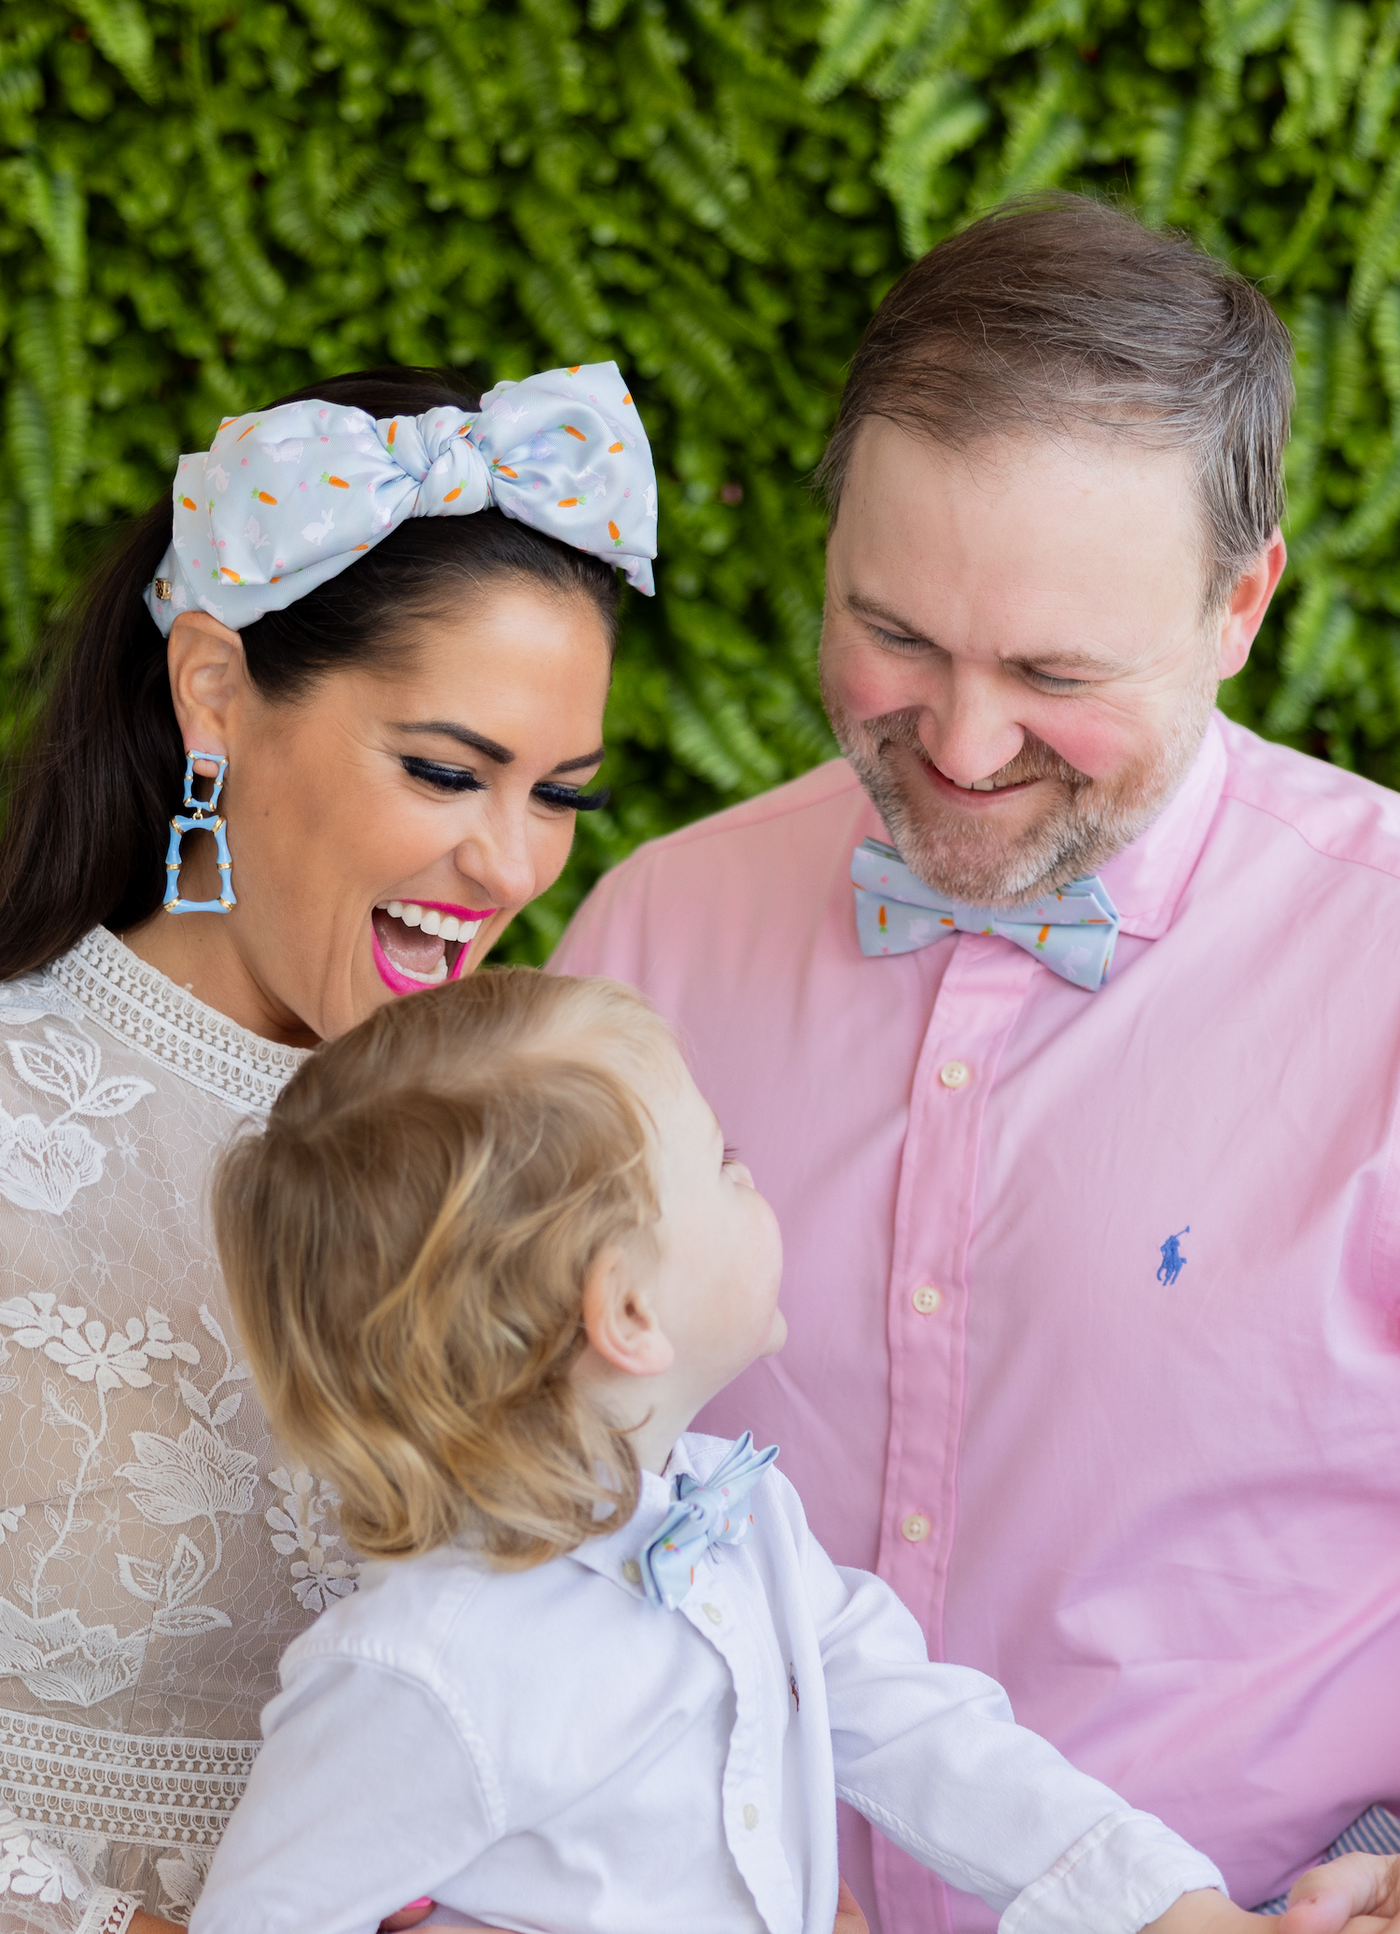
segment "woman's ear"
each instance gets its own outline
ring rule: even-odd
[[[229,713],[248,685],[241,636],[202,611],[186,611],[176,617],[168,639],[167,662],[174,712],[187,748],[197,748],[224,758],[229,752]]]
[[[631,1376],[649,1377],[664,1374],[674,1363],[675,1349],[661,1327],[656,1309],[638,1278],[634,1258],[623,1247],[614,1245],[600,1252],[585,1277],[582,1316],[587,1340],[596,1356],[615,1369]]]

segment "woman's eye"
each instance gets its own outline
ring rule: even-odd
[[[607,806],[611,797],[611,790],[605,786],[589,793],[566,785],[546,781],[534,786],[533,796],[542,803],[555,809],[579,811],[595,811]]]
[[[400,762],[405,772],[410,776],[443,791],[452,792],[471,792],[484,790],[484,783],[467,769],[410,756],[402,756]]]

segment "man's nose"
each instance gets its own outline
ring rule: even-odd
[[[1025,740],[1025,729],[1017,721],[998,680],[982,676],[980,669],[960,670],[946,682],[942,691],[921,708],[917,730],[926,754],[944,776],[964,787],[991,776],[1017,756]]]

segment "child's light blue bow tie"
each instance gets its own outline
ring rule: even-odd
[[[714,1543],[737,1544],[748,1535],[753,1519],[743,1507],[755,1482],[779,1455],[777,1445],[755,1454],[751,1432],[744,1432],[704,1484],[688,1473],[679,1474],[673,1483],[677,1500],[640,1555],[641,1579],[649,1602],[673,1610],[691,1589],[696,1565]]]
[[[904,954],[960,932],[1002,936],[1043,961],[1057,975],[1090,992],[1105,983],[1121,922],[1107,891],[1097,875],[1084,877],[1034,902],[1010,908],[975,907],[949,899],[915,878],[892,847],[868,837],[856,848],[852,863],[858,934],[862,953],[868,956]]]

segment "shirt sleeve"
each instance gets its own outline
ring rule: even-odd
[[[189,1927],[195,1934],[373,1934],[381,1919],[457,1874],[498,1835],[500,1810],[459,1720],[424,1683],[390,1668],[333,1655],[301,1664],[293,1682],[264,1712],[265,1742],[215,1857]]]
[[[1002,1915],[1001,1934],[1134,1934],[1189,1890],[1226,1887],[1216,1867],[1155,1817],[1132,1809],[1107,1787],[1075,1769],[1046,1740],[1016,1724],[1007,1695],[997,1682],[972,1669],[930,1662],[919,1625],[886,1583],[865,1572],[836,1567],[808,1532],[805,1566],[822,1649],[838,1793],[899,1846],[960,1890],[976,1894]]]

